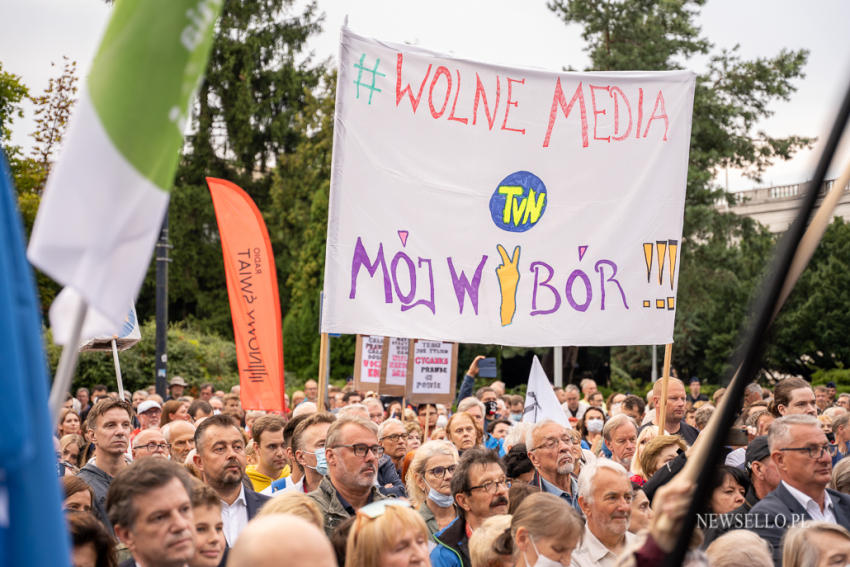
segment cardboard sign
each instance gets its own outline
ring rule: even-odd
[[[355,352],[354,380],[355,388],[358,392],[377,391],[380,381],[382,362],[383,337],[370,335],[357,335],[356,339]]]
[[[408,376],[405,397],[407,401],[416,404],[426,402],[450,405],[454,402],[456,384],[458,343],[420,340],[410,340],[410,353],[407,372]]]
[[[409,339],[392,337],[385,337],[383,345],[381,375],[379,391],[380,395],[397,396],[403,396],[405,392],[409,353]]]
[[[360,333],[474,343],[523,346],[664,344],[672,341],[675,312],[695,77],[690,71],[566,73],[485,64],[362,37],[342,29],[324,283],[326,303],[321,322],[322,332]]]

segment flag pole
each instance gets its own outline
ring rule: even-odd
[[[321,333],[318,377],[318,388],[317,405],[318,411],[325,411],[325,398],[327,387],[327,374],[328,366],[327,362],[328,342],[328,333]]]
[[[118,355],[117,344],[114,336],[111,341],[112,351],[117,382],[119,398],[120,400],[125,401],[123,384],[119,358]]]
[[[62,351],[52,386],[49,398],[49,405],[51,417],[54,423],[57,422],[64,402],[64,394],[69,390],[78,359],[80,338],[88,307],[84,300],[80,299],[74,317],[70,336]]]
[[[672,352],[672,343],[667,343],[665,346],[661,396],[659,401],[660,407],[656,408],[658,429],[658,435],[663,435],[665,430],[666,422],[667,398],[669,383]]]

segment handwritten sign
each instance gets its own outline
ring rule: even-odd
[[[342,34],[324,291],[327,302],[322,317],[322,331],[524,346],[652,344],[672,342],[695,75],[685,71],[653,72],[557,73],[478,63],[360,37],[344,28]]]
[[[436,403],[441,403],[449,405],[453,403],[455,394],[458,344],[454,343],[436,341],[410,340],[410,353],[407,372],[408,376],[405,394],[407,401],[416,404],[425,402]]]
[[[379,336],[365,335],[357,335],[355,347],[355,362],[354,373],[355,389],[358,391],[366,391],[370,390],[377,391],[380,380],[382,364],[383,337]]]
[[[396,396],[402,396],[405,392],[409,353],[409,339],[385,337],[383,345],[381,375],[379,390],[381,395]]]

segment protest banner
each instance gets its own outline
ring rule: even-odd
[[[695,75],[686,71],[644,72],[556,73],[479,63],[361,37],[344,28],[342,32],[324,289],[323,332],[358,333],[519,346],[662,344],[672,342]]]
[[[384,341],[384,336],[357,335],[355,347],[354,380],[355,390],[361,392],[370,391],[378,391],[382,369],[382,356]]]
[[[409,354],[409,340],[404,338],[390,337],[384,337],[379,391],[381,395],[394,396],[403,396],[405,392]]]
[[[275,262],[266,226],[261,214],[248,194],[235,184],[221,179],[207,178],[221,238],[227,288],[232,318],[240,380],[242,407],[247,410],[284,411],[284,367],[281,316]]]
[[[546,420],[551,420],[571,429],[572,427],[555,393],[551,383],[545,373],[536,355],[535,354],[530,372],[524,406],[522,422],[527,423],[535,423]]]
[[[449,406],[454,402],[456,382],[458,344],[449,342],[418,340],[410,340],[405,397],[408,402],[415,404],[427,402],[436,404],[441,403]]]

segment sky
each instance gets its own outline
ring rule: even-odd
[[[308,43],[317,60],[337,59],[339,30],[348,16],[348,26],[357,34],[398,43],[409,43],[438,52],[493,63],[559,71],[565,67],[584,68],[588,62],[578,26],[567,26],[547,8],[545,0],[431,0],[427,2],[407,0],[319,0],[319,8],[325,15],[324,30]],[[784,48],[810,50],[804,78],[795,83],[798,88],[790,100],[771,104],[774,115],[757,126],[774,137],[795,134],[825,139],[850,78],[850,36],[845,28],[850,19],[850,2],[835,0],[804,2],[797,0],[709,0],[697,18],[704,35],[719,49],[739,46],[742,58],[771,57]],[[61,67],[63,54],[77,61],[80,76],[85,77],[111,9],[103,0],[0,0],[0,57],[4,70],[20,75],[33,94],[39,94]],[[728,171],[728,188],[733,191],[806,181],[812,174],[819,152],[818,144],[813,151],[800,152],[792,161],[777,163],[766,171],[760,184],[733,170]],[[27,117],[14,125],[13,142],[28,148],[32,126],[31,109],[27,107]],[[846,135],[830,174],[836,177],[840,166],[850,160],[850,135]],[[686,67],[697,72],[705,70],[705,57],[685,62]],[[727,185],[727,172],[718,172],[718,183]]]

